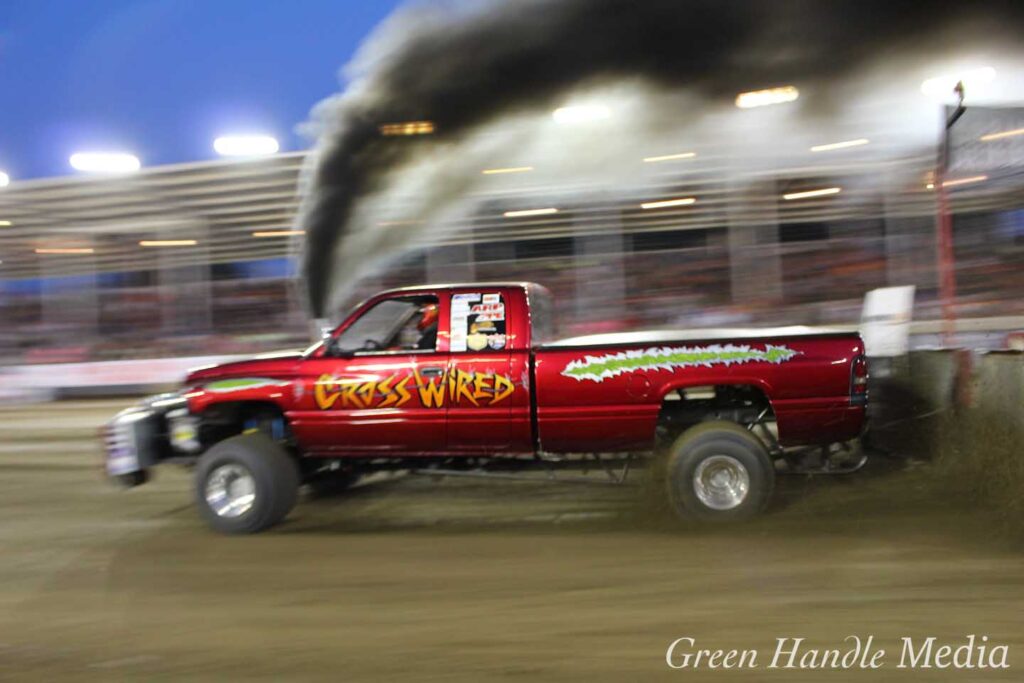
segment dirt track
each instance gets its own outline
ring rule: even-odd
[[[987,531],[988,525],[961,502],[934,502],[919,471],[868,474],[840,480],[786,481],[779,504],[766,519],[739,530],[672,530],[639,503],[636,490],[411,478],[360,487],[341,499],[303,502],[281,529],[257,537],[225,538],[208,533],[191,507],[188,473],[169,469],[141,489],[121,493],[102,482],[93,431],[117,406],[93,401],[0,410],[0,680],[471,680],[1018,680],[1024,665],[1024,556]],[[893,655],[882,672],[669,671],[663,659],[668,642],[689,634],[705,647],[756,648],[767,658],[777,636],[805,636],[818,645],[835,647],[849,634],[871,635]],[[894,669],[899,636],[937,636],[958,645],[972,632],[1010,645],[1010,672],[916,672]]]

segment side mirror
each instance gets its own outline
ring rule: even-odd
[[[355,354],[351,351],[345,350],[339,347],[337,337],[327,336],[324,341],[325,353],[326,356],[338,358],[350,358]]]

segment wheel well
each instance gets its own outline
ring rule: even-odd
[[[264,431],[276,441],[285,441],[289,436],[288,421],[280,407],[271,402],[254,401],[233,401],[214,404],[206,409],[201,416],[201,440],[206,444],[211,444],[237,434],[253,429]]]
[[[667,393],[663,399],[658,418],[657,432],[658,440],[663,443],[672,441],[681,433],[694,425],[711,420],[725,420],[742,425],[747,425],[773,418],[771,403],[768,397],[759,386],[743,384],[734,385],[721,384],[680,387]]]

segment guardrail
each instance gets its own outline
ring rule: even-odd
[[[0,367],[0,399],[13,400],[42,400],[68,396],[94,396],[153,392],[178,386],[189,370],[197,367],[236,360],[243,357],[218,355],[152,359],[23,365]]]

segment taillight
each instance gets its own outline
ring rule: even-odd
[[[851,365],[850,399],[852,405],[866,405],[867,401],[868,381],[868,367],[866,358],[862,355],[855,357]]]

